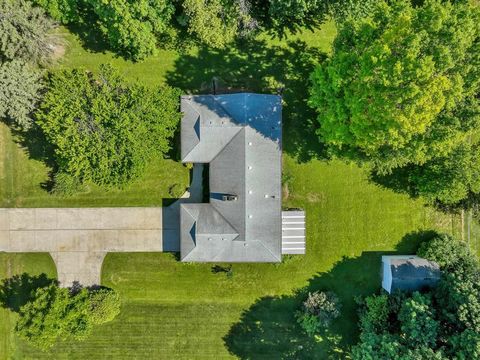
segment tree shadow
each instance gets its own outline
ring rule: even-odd
[[[56,283],[57,280],[49,278],[43,273],[39,275],[32,276],[26,273],[14,276],[3,280],[0,286],[0,302],[2,307],[10,309],[11,311],[18,312],[22,306],[31,301],[33,298],[34,291],[40,288],[45,287],[53,283]]]
[[[30,159],[41,161],[51,170],[49,173],[49,178],[44,182],[40,184],[43,189],[47,191],[51,191],[53,184],[53,175],[57,169],[57,165],[54,156],[54,148],[52,144],[48,142],[42,130],[34,124],[32,127],[25,131],[20,130],[16,128],[10,123],[7,124],[11,130],[13,140],[19,145],[26,150],[27,154]]]
[[[236,47],[229,47],[225,49],[214,49],[202,47],[196,51],[181,55],[176,61],[174,70],[167,73],[167,82],[171,85],[180,88],[189,93],[196,94],[212,93],[212,79],[220,79],[227,85],[222,92],[253,92],[274,93],[278,92],[279,88],[283,88],[283,150],[294,157],[300,162],[306,162],[314,158],[326,158],[326,152],[315,133],[316,112],[308,105],[308,79],[317,63],[323,61],[327,56],[317,48],[308,46],[305,42],[297,40],[288,42],[283,45],[272,45],[261,39],[252,39],[247,42],[238,42]]]
[[[344,358],[350,347],[358,341],[358,330],[357,325],[358,319],[356,298],[363,297],[379,291],[381,287],[381,256],[392,254],[410,254],[415,253],[420,243],[436,233],[428,231],[420,231],[406,234],[399,243],[395,251],[365,251],[359,257],[351,258],[344,257],[334,265],[330,271],[315,275],[306,287],[298,290],[294,294],[274,297],[269,296],[260,299],[248,309],[242,313],[240,320],[232,326],[229,332],[223,339],[227,348],[231,354],[243,359],[307,359]],[[299,308],[309,292],[327,290],[335,292],[342,303],[341,316],[335,320],[330,329],[320,335],[317,339],[308,337],[297,324],[294,313]]]

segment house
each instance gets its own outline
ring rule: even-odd
[[[298,229],[294,235],[288,235],[290,230],[282,228],[283,219],[288,218],[288,212],[282,212],[282,187],[281,180],[282,158],[282,105],[280,96],[248,93],[240,94],[181,96],[181,110],[183,114],[181,125],[181,162],[209,164],[209,203],[185,203],[180,206],[180,240],[181,260],[189,262],[281,262],[282,253],[305,253],[305,218],[303,212],[297,212],[289,223],[290,228]],[[289,244],[282,252],[282,239],[289,240],[298,239],[296,247]]]
[[[412,291],[433,287],[440,280],[441,272],[438,264],[432,261],[427,260],[414,255],[400,255],[398,256],[382,256],[382,286],[389,294],[395,290]]]

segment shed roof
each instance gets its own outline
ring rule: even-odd
[[[419,290],[425,287],[430,287],[435,285],[441,277],[441,272],[438,264],[429,260],[415,256],[385,256],[389,261],[392,277],[391,292],[396,289],[403,290]]]
[[[274,95],[240,93],[242,94],[182,96],[181,107],[184,114],[181,125],[182,162],[210,163],[210,202],[206,204],[181,204],[181,261],[270,262],[281,262],[281,97]],[[235,195],[237,200],[227,201],[223,200],[223,195]]]

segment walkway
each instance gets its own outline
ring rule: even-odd
[[[62,286],[70,286],[76,281],[86,286],[99,284],[103,259],[108,252],[148,252],[179,251],[179,212],[180,202],[202,202],[202,165],[196,165],[193,170],[192,182],[189,193],[168,207],[160,208],[10,208],[0,209],[0,251],[11,252],[50,252],[57,268],[58,280]]]

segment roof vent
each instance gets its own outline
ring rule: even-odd
[[[225,201],[235,201],[239,198],[238,197],[237,195],[226,194],[222,196],[222,200]]]

